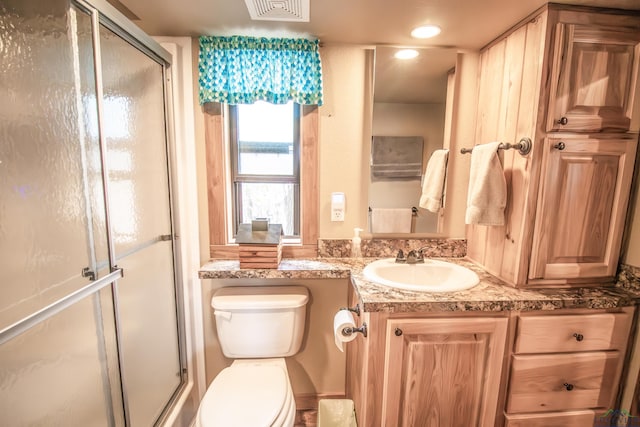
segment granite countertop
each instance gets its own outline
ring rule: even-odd
[[[366,280],[362,275],[362,269],[366,264],[380,258],[317,258],[313,259],[282,259],[278,269],[240,269],[238,260],[212,260],[199,270],[200,279],[256,278],[290,278],[295,279],[306,278],[349,278],[360,300],[361,309],[366,312],[432,312],[465,311],[553,310],[567,308],[611,308],[634,305],[640,295],[618,286],[577,288],[569,289],[519,289],[511,287],[465,258],[434,258],[462,265],[476,272],[480,279],[480,284],[469,290],[443,293],[417,292],[392,288]]]

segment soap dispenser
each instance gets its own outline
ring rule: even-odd
[[[351,253],[351,257],[357,258],[362,257],[360,232],[364,230],[360,228],[354,228],[354,237],[352,238]]]

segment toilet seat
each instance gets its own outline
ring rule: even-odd
[[[279,365],[258,363],[233,365],[220,372],[206,392],[201,403],[198,418],[201,427],[266,427],[292,425],[292,415],[295,416],[295,405],[286,372]]]

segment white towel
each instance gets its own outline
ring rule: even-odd
[[[471,154],[470,174],[465,221],[466,224],[473,224],[493,226],[500,226],[505,224],[504,212],[507,196],[506,183],[502,166],[498,154],[499,142],[492,142],[475,146]]]
[[[373,208],[371,215],[371,233],[411,233],[412,213],[412,209],[410,208],[384,209],[380,208]]]
[[[419,206],[432,212],[437,213],[442,207],[444,189],[449,149],[439,149],[434,151],[430,158],[426,167],[422,185],[422,194],[419,202]]]

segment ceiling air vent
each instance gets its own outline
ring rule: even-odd
[[[251,17],[254,20],[286,21],[303,22],[309,22],[309,0],[245,0],[248,9]]]

